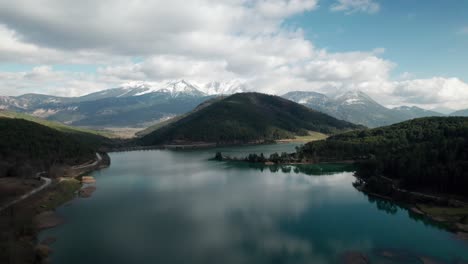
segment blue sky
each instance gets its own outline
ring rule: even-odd
[[[451,77],[458,77],[468,82],[468,32],[463,34],[462,29],[468,26],[468,1],[458,0],[384,0],[378,1],[380,8],[378,12],[373,14],[354,13],[345,15],[340,12],[330,12],[328,7],[333,1],[320,1],[320,6],[316,11],[308,12],[288,19],[287,23],[303,28],[306,33],[306,37],[312,40],[317,46],[333,52],[339,52],[361,50],[370,50],[381,47],[386,50],[381,56],[394,62],[398,65],[394,73],[395,77],[405,72],[409,72],[420,78],[428,78],[435,75]]]
[[[239,81],[256,91],[274,94],[282,94],[294,90],[313,91],[332,94],[361,89],[386,106],[413,105],[431,109],[442,107],[456,109],[468,108],[468,18],[468,1],[457,0],[281,0],[144,0],[138,1],[116,0],[85,1],[63,0],[18,0],[12,1],[0,0],[0,95],[18,95],[26,93],[43,93],[64,96],[76,96],[139,81],[156,86],[175,79],[185,79],[200,85],[212,81]]]

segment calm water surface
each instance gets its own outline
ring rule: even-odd
[[[323,166],[268,168],[252,167],[248,165],[209,161],[216,149],[192,151],[147,151],[116,153],[111,154],[112,164],[110,168],[95,173],[97,190],[90,199],[78,198],[71,203],[58,209],[58,213],[66,219],[66,224],[40,233],[40,239],[53,236],[58,239],[53,245],[52,263],[104,263],[339,263],[342,255],[350,251],[359,251],[369,256],[374,263],[422,263],[418,257],[425,256],[450,263],[460,260],[468,261],[468,244],[458,240],[451,234],[410,216],[407,210],[385,201],[371,199],[353,188],[353,176],[345,167]],[[269,154],[273,152],[294,151],[294,144],[225,148],[219,150],[230,155],[241,155],[252,152]],[[393,260],[382,255],[394,255]]]

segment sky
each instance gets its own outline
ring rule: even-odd
[[[212,81],[240,80],[256,91],[280,95],[290,91],[314,91],[332,94],[352,90],[362,90],[386,106],[413,105],[431,109],[467,109],[468,103],[468,1],[452,0],[165,0],[80,0],[0,0],[0,95],[18,95],[31,92],[63,96],[77,96],[118,86],[129,81],[162,82],[179,79],[202,83]]]

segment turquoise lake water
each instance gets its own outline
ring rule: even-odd
[[[351,184],[355,179],[349,167],[332,165],[272,168],[213,161],[208,160],[219,150],[208,149],[192,151],[175,151],[161,150],[111,153],[112,164],[110,168],[91,173],[97,179],[95,193],[89,198],[78,198],[57,210],[65,220],[66,224],[41,232],[40,240],[53,235],[57,240],[53,245],[52,263],[104,263],[257,263],[341,263],[344,254],[357,251],[367,256],[374,263],[422,263],[422,257],[445,263],[461,263],[468,261],[468,243],[456,239],[454,235],[409,214],[407,210],[389,202],[373,199],[356,190]],[[295,144],[270,145],[218,149],[224,154],[241,156],[253,152],[269,154],[273,152],[294,151]]]

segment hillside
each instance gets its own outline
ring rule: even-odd
[[[158,123],[140,131],[136,133],[137,138],[138,137],[142,137],[147,135],[157,130],[173,123],[177,121],[182,119],[190,114],[200,110],[212,104],[213,103],[223,99],[226,96],[219,96],[207,100],[203,102],[196,107],[191,111],[185,114],[178,115]]]
[[[382,176],[398,181],[401,187],[414,190],[447,193],[467,196],[466,190],[468,183],[468,118],[460,117],[432,117],[412,120],[385,127],[368,130],[350,132],[333,136],[324,141],[307,143],[297,154],[306,159],[314,160],[315,162],[336,160],[365,160],[359,165],[358,176],[366,179]]]
[[[110,133],[104,132],[83,128],[70,126],[57,122],[47,120],[29,115],[27,114],[14,112],[10,111],[0,110],[0,118],[21,119],[33,122],[43,126],[45,126],[58,131],[64,133],[85,144],[89,144],[99,146],[111,144],[110,138],[114,137],[114,135]]]
[[[82,163],[93,159],[98,147],[93,140],[88,143],[86,135],[61,132],[55,129],[22,119],[6,118],[0,117],[0,157],[0,177],[10,176],[14,177],[25,176],[23,177],[33,176],[36,172],[49,169],[53,165],[73,165]]]
[[[167,125],[141,138],[142,145],[154,145],[170,143],[177,143],[208,142],[224,144],[235,143],[260,142],[288,138],[293,138],[297,135],[305,135],[310,131],[314,131],[329,134],[355,129],[360,126],[339,120],[280,97],[256,93],[239,93],[215,102],[197,111],[191,113],[181,119]]]

